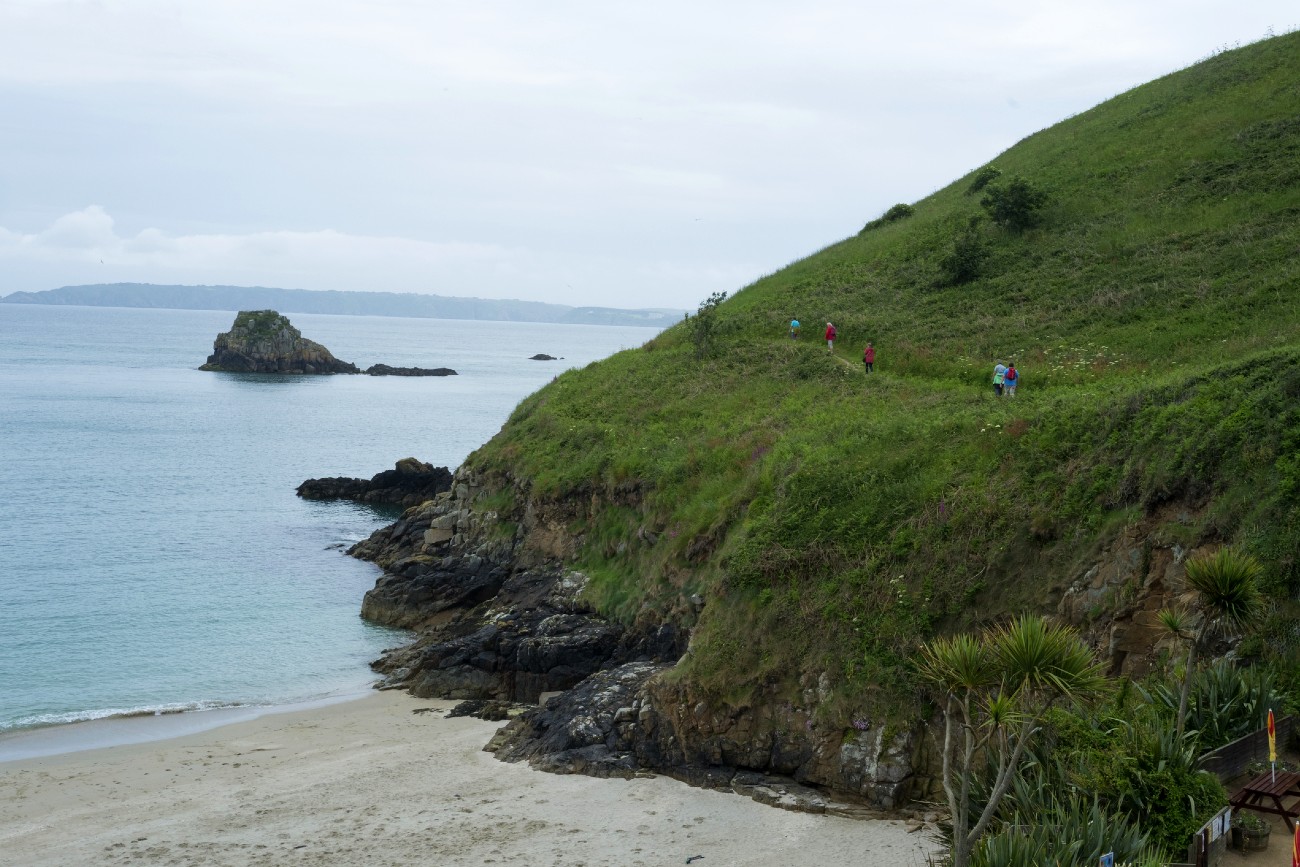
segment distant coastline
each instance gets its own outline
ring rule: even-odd
[[[13,292],[0,298],[0,303],[237,311],[241,310],[274,309],[288,313],[355,315],[601,325],[640,326],[664,328],[681,321],[684,311],[672,309],[627,309],[600,307],[579,307],[539,302],[383,292],[301,290],[263,287],[166,285],[135,283],[72,285],[38,292]]]

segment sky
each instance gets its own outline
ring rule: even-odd
[[[620,307],[693,308],[715,291],[730,292],[851,234],[896,202],[914,202],[994,158],[1017,141],[1125,91],[1226,49],[1297,29],[1300,9],[1292,0],[999,0],[884,2],[873,0],[660,0],[632,4],[607,0],[0,0],[0,295],[85,283],[141,282],[426,293]]]

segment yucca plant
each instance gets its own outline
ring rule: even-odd
[[[1213,633],[1245,629],[1253,624],[1262,611],[1262,599],[1258,583],[1264,567],[1252,556],[1233,547],[1225,547],[1211,554],[1199,555],[1188,560],[1185,567],[1189,603],[1201,616],[1200,626],[1193,632],[1190,628],[1190,618],[1185,611],[1168,609],[1159,613],[1160,621],[1166,630],[1189,642],[1176,719],[1176,737],[1181,740],[1185,727],[1188,699],[1196,657],[1201,644]]]
[[[1108,813],[1097,797],[1088,798],[1053,787],[1048,775],[1032,772],[1015,783],[1014,796],[1017,806],[1012,818],[996,832],[981,839],[973,852],[972,867],[1044,867],[1049,864],[1064,867],[1097,863],[1103,854],[1113,851],[1119,863],[1162,862],[1164,853],[1150,843],[1148,836],[1132,818]]]
[[[969,867],[974,846],[993,822],[1000,802],[1010,789],[1020,769],[1024,754],[1045,713],[1060,699],[1087,700],[1109,688],[1101,668],[1074,631],[1065,626],[1050,624],[1040,617],[1026,615],[977,637],[965,635],[936,639],[922,647],[919,674],[939,690],[945,722],[942,756],[942,780],[952,819],[952,867]],[[971,797],[978,760],[989,758],[994,764],[986,802],[975,817]]]

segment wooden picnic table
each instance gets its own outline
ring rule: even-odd
[[[1295,821],[1300,815],[1300,772],[1264,772],[1241,787],[1230,799],[1230,804],[1236,809],[1245,809],[1282,816],[1290,829],[1294,831]],[[1285,798],[1295,798],[1288,807],[1284,802]]]

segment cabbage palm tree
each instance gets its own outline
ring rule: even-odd
[[[1060,699],[1088,699],[1102,693],[1109,684],[1087,647],[1070,627],[1050,624],[1040,617],[1026,615],[980,636],[960,635],[936,639],[921,648],[920,674],[940,691],[945,724],[942,752],[942,782],[953,822],[952,867],[969,867],[972,849],[993,819],[998,806],[1017,776],[1024,752],[1047,710]],[[989,750],[996,757],[996,769],[988,800],[972,823],[970,798],[975,763]]]
[[[1254,557],[1235,548],[1225,547],[1211,554],[1202,554],[1188,560],[1185,569],[1191,607],[1202,616],[1199,626],[1194,632],[1190,627],[1190,618],[1184,611],[1164,610],[1159,615],[1162,625],[1170,632],[1189,641],[1176,722],[1176,739],[1181,740],[1184,731],[1191,676],[1199,646],[1215,632],[1247,629],[1257,618],[1263,604],[1258,582],[1264,568]]]

